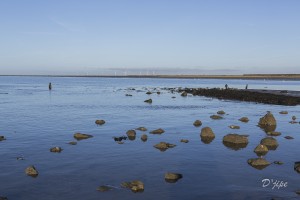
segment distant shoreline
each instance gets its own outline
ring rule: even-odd
[[[300,74],[244,74],[242,75],[125,75],[115,75],[117,76],[109,75],[0,75],[1,76],[24,76],[45,77],[77,77],[96,78],[159,78],[180,79],[251,79],[255,80],[259,79],[276,80],[300,80]]]

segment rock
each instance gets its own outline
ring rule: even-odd
[[[147,128],[143,127],[139,127],[137,128],[136,129],[136,130],[143,131],[147,131]]]
[[[196,121],[192,124],[197,127],[198,127],[202,125],[202,122],[199,120],[194,120]]]
[[[165,151],[169,148],[172,148],[176,146],[176,145],[164,142],[161,142],[153,146],[156,148],[160,150],[161,151]]]
[[[200,134],[201,140],[202,142],[206,144],[208,144],[212,142],[215,137],[215,135],[210,127],[205,127],[203,128],[202,129]]]
[[[289,123],[291,124],[297,124],[298,122],[295,121],[290,121]],[[300,123],[300,122],[299,122]]]
[[[174,183],[178,181],[179,179],[183,178],[182,174],[176,173],[166,173],[165,176],[165,181],[169,183]]]
[[[185,91],[181,93],[181,96],[186,97],[187,95],[187,91],[186,93]]]
[[[157,93],[158,95],[162,93],[160,92],[159,90]]]
[[[68,144],[72,145],[76,145],[78,143],[74,141],[69,142]]]
[[[153,93],[149,91],[145,93],[149,95]]]
[[[294,139],[294,138],[290,136],[286,136],[283,138],[288,139]]]
[[[30,166],[25,169],[25,173],[29,176],[36,177],[38,176],[38,172],[34,166],[32,166],[34,165]]]
[[[224,115],[226,113],[222,110],[221,110],[217,112],[217,114]]]
[[[0,136],[0,141],[6,140],[7,139],[3,136]]]
[[[93,137],[92,135],[79,133],[75,133],[73,137],[77,140],[87,139]]]
[[[148,137],[146,134],[144,134],[141,136],[141,140],[144,142],[146,142]]]
[[[257,155],[258,156],[262,156],[267,154],[269,150],[268,150],[267,146],[260,144],[254,149],[254,151]]]
[[[163,129],[159,128],[159,129],[154,130],[149,133],[153,134],[161,134],[165,132]]]
[[[297,194],[300,195],[300,190],[298,190],[294,192]]]
[[[270,131],[272,132],[267,132],[267,135],[272,136],[280,136],[282,134],[280,132]]]
[[[124,96],[133,96],[131,94],[127,94]]]
[[[103,120],[97,120],[94,122],[98,125],[102,125],[105,124],[105,121]]]
[[[144,190],[144,183],[141,181],[136,180],[134,181],[128,182],[124,182],[120,185],[123,187],[131,189],[131,191],[136,193],[137,192],[143,192]]]
[[[174,96],[170,97],[173,98],[177,98]]]
[[[300,173],[300,161],[296,162],[294,164],[294,170],[299,173]]]
[[[113,188],[109,186],[107,186],[103,185],[105,186],[100,186],[96,189],[99,191],[104,192],[112,190]]]
[[[279,144],[278,143],[276,139],[271,137],[267,137],[263,139],[262,139],[260,143],[261,144],[267,146],[268,149],[271,150],[276,150]]]
[[[25,160],[25,158],[21,156],[15,158],[18,160]]]
[[[136,135],[136,131],[134,130],[128,130],[126,133],[128,137],[135,137]]]
[[[288,111],[281,111],[278,113],[283,114],[288,114]]]
[[[292,120],[296,120],[297,119],[296,116],[292,116]]]
[[[240,126],[232,125],[230,125],[229,128],[234,129],[240,129]]]
[[[218,115],[211,115],[210,118],[213,119],[217,120],[222,119],[223,119],[223,117]]]
[[[248,159],[248,164],[257,169],[261,170],[265,168],[271,164],[266,160],[263,158],[254,158],[252,159]]]
[[[113,137],[114,141],[119,142],[123,141],[121,140],[125,140],[128,138],[125,136],[121,136],[119,137]],[[134,137],[135,137],[135,136],[134,135]]]
[[[147,103],[152,103],[152,99],[148,99],[148,100],[143,101]]]
[[[249,119],[247,117],[243,117],[238,120],[245,123],[249,122]]]
[[[279,165],[285,164],[283,162],[279,161],[275,161],[272,163]]]
[[[50,147],[50,152],[60,153],[63,149],[60,147],[52,147],[51,149]]]
[[[259,123],[257,123],[261,126],[276,126],[276,120],[271,112],[268,112],[264,117],[260,118]]]
[[[180,142],[184,143],[188,143],[190,141],[186,139],[181,139]]]
[[[248,145],[248,139],[247,137],[243,135],[233,134],[229,134],[223,137],[223,143],[225,146],[230,148],[234,150],[238,150],[244,148]]]

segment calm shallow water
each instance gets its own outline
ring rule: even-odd
[[[162,94],[145,95],[147,88],[180,87],[223,87],[227,83],[230,87],[244,88],[247,83],[251,89],[273,89],[300,90],[300,81],[227,80],[197,79],[152,79],[98,78],[8,77],[0,77],[0,135],[4,135],[8,140],[0,142],[0,196],[6,196],[11,200],[24,200],[41,199],[45,200],[108,199],[267,199],[278,197],[284,199],[298,198],[294,191],[300,188],[300,175],[293,170],[294,161],[299,161],[300,125],[288,123],[293,115],[300,117],[300,106],[292,107],[219,100],[199,96],[183,98],[178,94],[172,94],[161,89]],[[271,151],[264,157],[271,162],[278,160],[283,161],[284,165],[271,165],[263,170],[257,170],[247,164],[247,159],[257,157],[253,150],[266,135],[257,125],[258,119],[271,110],[277,120],[277,130],[283,134],[276,138],[280,144],[276,151]],[[128,140],[122,145],[115,143],[111,137],[125,135],[126,131],[143,125],[150,131],[161,127],[167,131],[161,135],[148,135],[148,141],[144,143],[139,139],[143,132],[137,131],[137,138],[133,141]],[[118,187],[122,181],[141,180],[145,185],[145,192],[135,194],[128,190],[118,189],[104,193],[96,191],[97,186],[109,184]],[[237,152],[222,145],[222,137],[229,133],[249,134],[249,143],[247,147]],[[279,189],[263,188],[261,180],[265,178],[288,181],[288,187]],[[201,127],[210,126],[217,136],[210,144],[201,143],[200,136]],[[67,142],[72,141],[74,132],[93,134],[93,138],[81,141],[75,146],[68,145]],[[183,179],[173,184],[165,182],[164,177],[165,172],[177,172],[183,174]],[[152,146],[162,141],[178,145],[164,152],[157,150]],[[33,163],[39,172],[38,178],[28,177],[24,172],[25,168]],[[219,110],[223,110],[227,113],[223,120],[213,120],[208,117]],[[49,152],[49,147],[60,146],[65,150],[59,154]],[[95,119],[106,119],[106,124],[102,126],[95,126]],[[198,128],[194,127],[193,122],[199,118],[204,124]],[[243,123],[237,120],[244,116],[250,117],[249,123]],[[240,125],[241,129],[232,131],[228,125]],[[154,102],[150,105],[142,101],[151,97]],[[48,82],[52,82],[53,90],[48,92]],[[190,139],[189,143],[179,143],[180,139]],[[277,112],[287,110],[289,115],[281,115]],[[295,140],[285,140],[286,135],[292,136]],[[23,156],[26,160],[16,160],[17,156]],[[128,92],[133,97],[125,97]],[[132,87],[138,90],[126,90]]]

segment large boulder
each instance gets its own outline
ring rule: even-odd
[[[273,131],[276,129],[276,120],[272,113],[270,112],[268,112],[264,117],[260,118],[260,119],[258,123],[259,126],[264,129],[268,132]]]
[[[248,145],[248,140],[247,136],[243,135],[235,134],[229,134],[223,137],[223,143],[225,146],[234,150],[238,150],[244,148]]]
[[[276,150],[279,145],[276,139],[271,137],[267,137],[263,139],[262,139],[260,143],[261,144],[267,146],[268,149],[271,150]]]
[[[254,158],[252,159],[248,159],[248,164],[257,169],[261,170],[265,168],[271,164],[266,160],[263,158]]]
[[[260,144],[254,149],[254,151],[257,155],[258,156],[262,156],[267,154],[269,150],[268,150],[267,146]]]
[[[79,133],[75,133],[73,137],[77,140],[81,140],[86,139],[93,137],[92,135]]]
[[[212,142],[215,137],[215,135],[211,128],[209,127],[205,127],[201,129],[200,138],[201,136],[201,141],[206,144],[208,144]]]
[[[174,183],[176,182],[183,177],[182,174],[176,173],[166,173],[165,176],[165,181],[169,183]]]
[[[25,172],[28,176],[37,177],[39,173],[38,172],[34,166],[33,165],[28,167],[25,169]]]

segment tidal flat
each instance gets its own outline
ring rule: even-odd
[[[300,105],[291,106],[266,104],[208,97],[188,94],[182,97],[181,88],[223,88],[226,83],[230,88],[244,89],[248,83],[249,89],[266,90],[283,90],[300,91],[300,81],[260,80],[202,79],[161,79],[58,77],[30,77],[6,76],[0,78],[0,137],[1,170],[0,175],[0,197],[6,197],[10,200],[53,199],[63,200],[70,199],[192,199],[291,199],[298,198],[300,171],[299,163],[300,123]],[[275,129],[273,120],[260,120],[270,112],[276,121]],[[282,187],[273,188],[271,181],[276,180],[279,186],[282,181]],[[52,91],[48,90],[48,82],[52,82]],[[35,176],[27,176],[28,171]],[[177,88],[172,90],[166,88]]]

